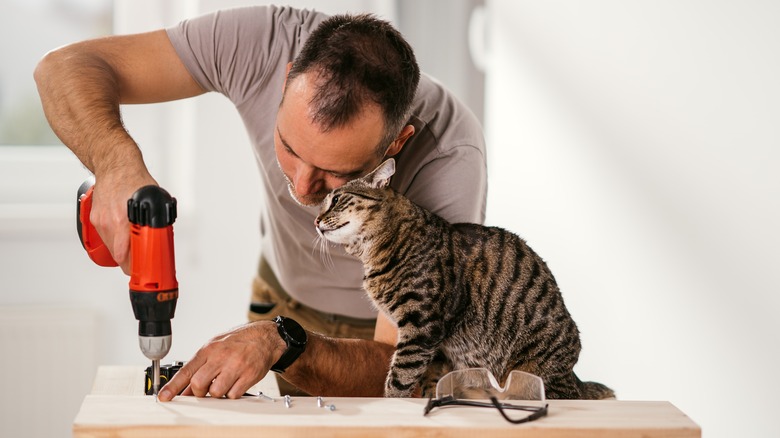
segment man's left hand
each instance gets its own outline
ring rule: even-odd
[[[200,349],[191,360],[187,362],[161,390],[158,396],[159,401],[169,401],[183,390],[182,395],[221,397],[226,396],[232,399],[240,398],[248,389],[260,380],[269,372],[270,368],[281,356],[285,350],[286,345],[279,335],[275,323],[268,321],[259,321],[246,324],[213,338]]]

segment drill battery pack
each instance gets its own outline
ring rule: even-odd
[[[160,389],[177,373],[184,364],[184,362],[178,361],[172,364],[160,365]],[[144,389],[145,395],[153,395],[153,375],[154,371],[150,365],[145,371],[145,376]]]

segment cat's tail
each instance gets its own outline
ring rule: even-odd
[[[613,399],[616,397],[614,391],[605,385],[597,382],[588,381],[586,382],[579,381],[580,398],[583,399],[592,400]]]

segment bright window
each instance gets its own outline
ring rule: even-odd
[[[113,0],[3,0],[0,9],[0,54],[3,60],[0,64],[0,239],[29,232],[39,236],[40,231],[59,232],[66,227],[70,231],[77,186],[88,174],[75,157],[64,147],[51,130],[43,113],[33,76],[36,64],[45,53],[57,47],[77,41],[110,34],[113,26]]]
[[[0,64],[0,146],[17,145],[51,145],[60,143],[49,127],[45,119],[32,75],[38,60],[49,50],[74,41],[110,34],[112,29],[112,0],[4,0],[0,17],[0,27],[2,34],[0,41],[0,52],[4,61]]]

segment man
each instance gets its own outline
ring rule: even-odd
[[[128,230],[125,201],[142,185],[157,184],[147,170],[138,147],[122,126],[119,104],[159,102],[196,96],[208,91],[220,92],[233,101],[247,127],[262,177],[265,205],[261,217],[262,255],[249,318],[256,321],[216,337],[202,347],[161,391],[160,400],[167,401],[184,388],[187,395],[237,398],[272,369],[308,394],[350,396],[381,396],[397,336],[396,326],[384,315],[376,315],[361,288],[362,268],[359,261],[332,247],[333,267],[326,267],[314,248],[316,207],[329,191],[372,170],[387,157],[396,157],[398,168],[390,186],[452,222],[483,222],[486,190],[485,149],[481,129],[472,114],[431,78],[420,74],[411,48],[390,24],[369,16],[328,16],[284,7],[252,7],[215,12],[165,30],[82,42],[53,51],[40,62],[35,75],[45,112],[56,134],[96,176],[91,219],[122,269],[128,273]],[[298,331],[298,320],[307,332]]]

